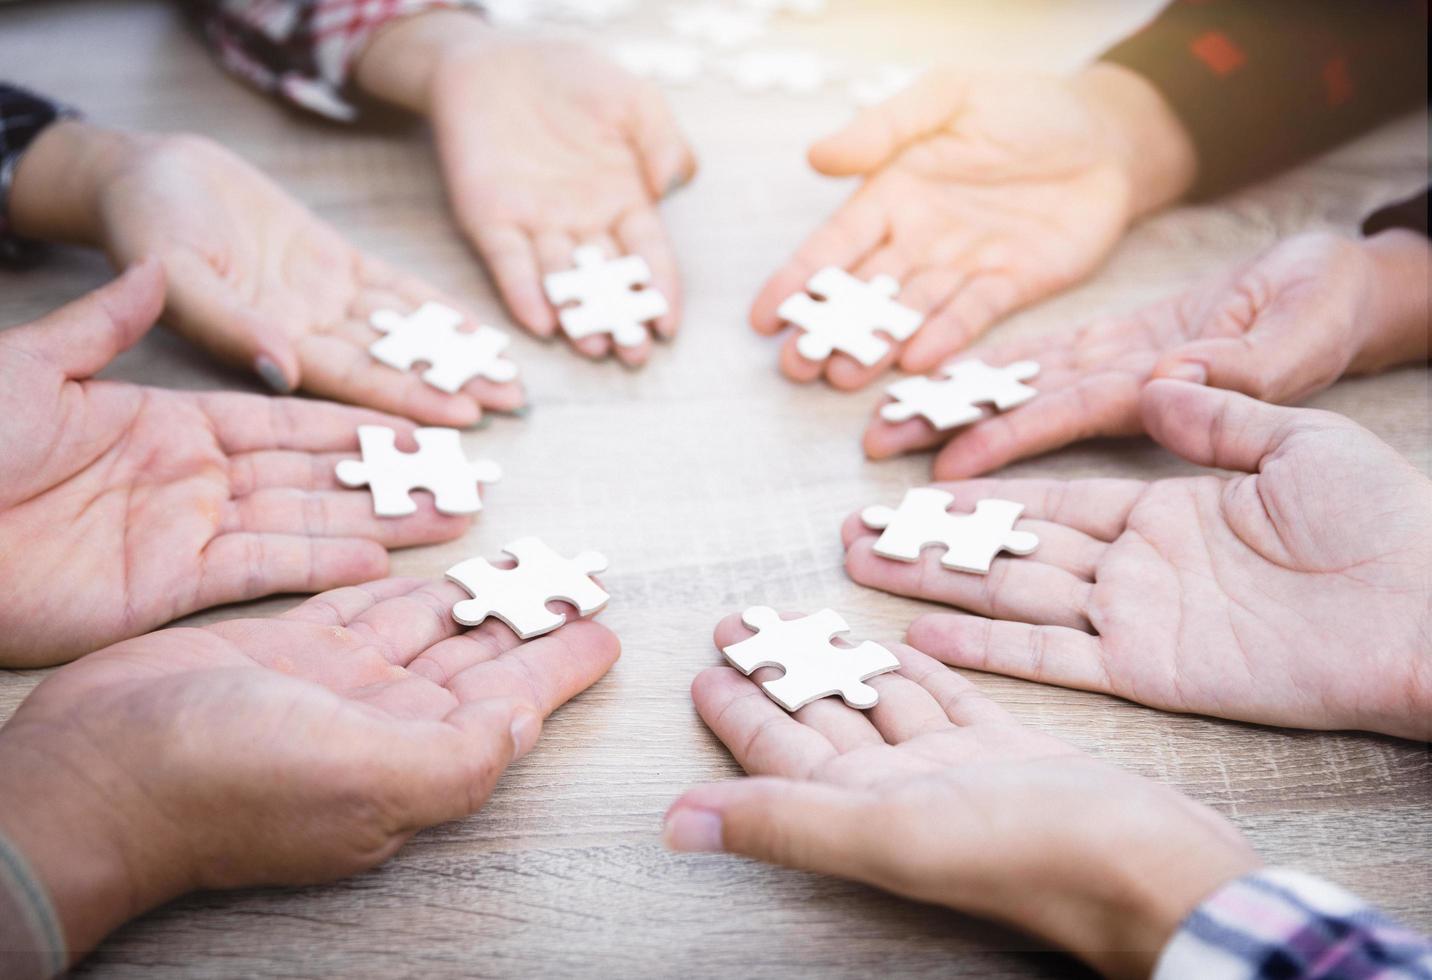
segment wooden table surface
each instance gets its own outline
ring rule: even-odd
[[[681,336],[640,372],[581,360],[562,345],[515,339],[535,409],[527,419],[502,419],[466,439],[508,471],[465,540],[394,555],[395,573],[437,576],[454,561],[535,532],[563,550],[599,547],[614,563],[605,580],[615,597],[602,620],[621,635],[626,654],[608,677],[553,718],[537,751],[515,766],[481,814],[422,834],[382,869],[330,887],[194,896],[145,917],[112,936],[80,971],[125,976],[601,975],[1060,976],[1079,972],[1073,963],[1000,928],[854,886],[720,856],[672,857],[658,841],[662,811],[686,786],[739,772],[693,711],[686,688],[697,671],[718,661],[709,632],[721,615],[754,603],[843,610],[859,637],[893,641],[926,605],[859,588],[844,577],[837,528],[845,513],[927,479],[929,457],[865,463],[857,440],[876,395],[790,385],[775,373],[776,342],[753,335],[743,319],[758,283],[850,189],[807,172],[802,147],[851,111],[845,96],[750,98],[713,79],[672,95],[704,163],[700,179],[665,207],[684,266],[690,307]],[[168,3],[81,1],[0,6],[0,74],[79,104],[96,120],[146,129],[202,131],[244,154],[365,247],[426,274],[495,322],[506,322],[480,269],[450,224],[425,134],[416,126],[354,131],[301,117],[236,84],[215,67]],[[1269,862],[1331,876],[1423,930],[1432,929],[1432,767],[1426,747],[1366,735],[1301,733],[1160,713],[1109,698],[976,674],[976,682],[1021,718],[1217,807],[1243,829]],[[1427,178],[1426,116],[1398,121],[1323,160],[1224,202],[1170,212],[1133,231],[1094,281],[1003,324],[997,334],[1065,330],[1096,313],[1133,307],[1306,227],[1353,228],[1362,214]],[[1151,4],[978,3],[835,3],[829,19],[789,30],[855,59],[892,53],[1067,71],[1145,15]],[[1357,419],[1425,468],[1429,458],[1429,374],[1420,367],[1338,385],[1313,403]],[[0,273],[0,324],[23,322],[101,283],[110,273],[98,255],[59,250],[39,270]],[[1086,445],[1010,468],[1018,475],[1163,477],[1192,469],[1148,441]],[[254,388],[249,379],[216,367],[168,333],[156,331],[106,373],[160,386]],[[43,674],[0,672],[0,718],[6,717]],[[286,609],[289,597],[207,612],[197,622]]]

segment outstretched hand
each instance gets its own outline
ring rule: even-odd
[[[120,923],[189,890],[322,882],[379,865],[421,828],[468,815],[483,806],[507,765],[533,748],[545,717],[604,675],[620,654],[617,637],[596,623],[579,622],[525,644],[495,621],[466,633],[452,619],[451,606],[466,594],[452,584],[391,579],[318,595],[283,616],[161,631],[96,652],[46,678],[0,732],[0,827],[40,876],[62,919],[70,954],[77,958]]]
[[[1170,789],[1118,770],[1050,737],[1023,727],[966,680],[917,650],[891,644],[902,669],[867,681],[881,694],[879,704],[867,713],[848,708],[836,698],[819,699],[789,716],[756,686],[778,672],[766,667],[748,679],[729,667],[711,667],[696,678],[691,693],[701,716],[753,779],[697,787],[680,797],[667,813],[665,834],[669,846],[685,851],[727,851],[786,866],[859,880],[915,899],[1006,922],[1068,949],[1110,976],[1148,977],[1158,953],[1186,914],[1216,888],[1259,864],[1239,834],[1216,814]],[[721,648],[751,635],[735,615],[718,625],[715,641]]]
[[[1361,242],[1322,232],[1286,239],[1264,254],[1176,296],[1127,315],[1109,317],[1086,326],[1066,342],[1048,336],[991,347],[978,355],[993,366],[1032,358],[1042,366],[1039,376],[1029,382],[1041,395],[1011,411],[987,417],[952,434],[937,432],[921,419],[892,424],[875,415],[864,435],[866,453],[876,459],[944,444],[933,465],[936,479],[962,479],[993,471],[1016,460],[1089,438],[1127,436],[1144,432],[1138,396],[1150,377],[1178,378],[1242,392],[1265,401],[1292,403],[1328,386],[1346,373],[1367,373],[1427,357],[1428,314],[1425,283],[1432,265],[1432,251],[1423,237],[1397,232]]]
[[[1370,433],[1340,415],[1268,405],[1238,394],[1162,379],[1145,388],[1142,403],[1143,423],[1156,440],[1194,463],[1243,472],[1231,477],[1205,476],[1145,482],[1129,480],[974,480],[948,485],[956,510],[969,511],[983,497],[1024,503],[1026,518],[1016,526],[1039,535],[1039,549],[1025,558],[997,558],[987,576],[945,570],[933,549],[912,565],[874,555],[875,535],[853,514],[844,525],[847,571],[860,584],[968,610],[975,615],[929,614],[911,624],[909,641],[948,664],[1122,696],[1156,708],[1301,728],[1369,730],[1423,741],[1432,736],[1432,667],[1426,640],[1431,633],[1432,482]]]
[[[927,372],[1015,310],[1082,281],[1098,267],[1134,218],[1177,197],[1192,178],[1192,150],[1147,83],[1120,69],[1102,66],[1075,80],[1029,75],[977,74],[955,70],[937,70],[887,103],[864,112],[847,128],[811,148],[811,164],[824,175],[865,177],[863,185],[764,286],[754,303],[750,321],[759,332],[772,335],[782,327],[777,307],[823,266],[842,266],[864,280],[883,273],[903,283],[899,301],[928,315],[917,334],[870,369],[839,353],[822,363],[803,359],[790,336],[781,353],[781,369],[794,380],[809,381],[824,374],[835,387],[855,390],[895,364],[911,372]],[[1172,149],[1139,158],[1133,147],[1160,139],[1160,127],[1172,131]]]
[[[412,425],[388,416],[326,403],[227,393],[179,392],[90,379],[118,354],[138,341],[153,323],[165,299],[162,269],[152,260],[135,267],[107,286],[31,324],[0,332],[0,457],[6,460],[0,486],[0,664],[35,667],[60,662],[206,607],[282,592],[310,592],[380,577],[388,568],[387,549],[453,539],[470,526],[468,518],[439,515],[427,501],[410,518],[378,519],[368,492],[340,489],[333,474],[337,460],[356,454],[358,424],[389,425],[405,437]]]

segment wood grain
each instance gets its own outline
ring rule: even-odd
[[[656,841],[662,811],[685,786],[738,773],[692,710],[686,689],[694,673],[717,660],[709,631],[722,614],[758,600],[784,608],[838,607],[861,637],[892,641],[925,605],[860,589],[843,576],[837,528],[845,513],[927,477],[927,456],[870,465],[856,443],[875,397],[788,385],[774,373],[775,345],[744,326],[746,306],[763,278],[848,191],[846,183],[817,180],[803,165],[803,146],[849,113],[843,98],[750,100],[713,81],[673,97],[703,159],[702,177],[665,208],[684,263],[690,310],[681,336],[639,373],[585,360],[522,336],[514,344],[536,406],[527,420],[501,419],[468,440],[507,469],[477,527],[461,542],[394,555],[395,572],[435,576],[456,560],[535,532],[562,549],[601,548],[614,562],[604,579],[616,598],[603,620],[622,635],[626,655],[609,677],[554,718],[538,750],[514,768],[482,814],[421,835],[385,868],[331,887],[191,897],[133,923],[106,942],[80,972],[116,976],[655,976],[659,975],[1055,977],[1080,974],[1075,964],[994,926],[841,883],[718,857],[672,857]],[[365,247],[424,273],[499,323],[504,319],[481,271],[453,229],[421,128],[400,124],[350,131],[301,117],[236,84],[216,69],[170,6],[153,0],[118,5],[86,1],[0,8],[0,62],[8,77],[75,102],[96,119],[130,127],[206,132],[249,157]],[[1270,862],[1330,875],[1424,930],[1432,929],[1432,768],[1426,747],[1361,735],[1296,733],[1159,713],[1109,698],[976,675],[977,682],[1022,719],[1215,805],[1241,825]],[[1311,165],[1218,204],[1170,212],[1133,231],[1094,281],[1005,323],[999,335],[1053,331],[1163,295],[1299,229],[1352,228],[1363,213],[1427,179],[1426,118],[1403,119]],[[805,33],[848,56],[952,59],[1059,70],[1071,68],[1146,14],[1152,4],[842,3]],[[1415,368],[1337,385],[1313,404],[1352,416],[1427,469],[1431,431],[1427,371]],[[38,270],[0,273],[0,324],[23,322],[97,285],[110,274],[99,256],[60,249]],[[1090,444],[1010,468],[1013,475],[1162,477],[1191,469],[1149,442]],[[107,376],[179,388],[252,387],[249,379],[215,367],[170,334],[156,332],[107,371]],[[42,673],[0,673],[0,717],[8,717]],[[205,612],[196,622],[285,609],[293,598]]]

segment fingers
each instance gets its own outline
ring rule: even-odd
[[[543,718],[588,688],[607,673],[620,656],[620,643],[615,634],[595,621],[583,620],[568,623],[557,631],[523,643],[474,631],[444,642],[420,659],[422,670],[432,679],[441,671],[447,678],[445,686],[462,702],[494,697],[511,698],[534,709]]]
[[[1081,630],[1092,630],[1088,616],[1088,606],[1092,584],[1063,568],[1026,558],[995,558],[988,574],[976,574],[944,568],[940,563],[940,549],[926,549],[916,563],[883,558],[874,553],[875,535],[856,540],[846,553],[845,568],[855,582],[895,594],[937,602],[999,618],[1028,622],[1053,623]],[[1042,526],[1041,550],[1056,526],[1047,524]],[[1038,525],[1023,520],[1018,527],[1026,531]]]
[[[906,641],[934,659],[951,666],[1011,676],[1047,684],[1106,693],[1116,693],[1105,664],[1101,639],[1081,631],[1054,625],[1031,625],[966,615],[937,613],[921,616],[910,625]]]
[[[418,373],[400,371],[375,361],[365,347],[344,336],[308,336],[299,346],[304,389],[315,395],[398,415],[426,424],[460,428],[471,427],[481,418],[481,410],[476,399],[466,392],[450,395],[425,383]]]
[[[749,679],[731,667],[712,667],[697,675],[692,686],[693,701],[702,719],[747,773],[805,777],[839,754],[825,735],[800,722],[775,703]]]
[[[556,314],[547,300],[542,285],[542,272],[532,240],[523,229],[510,225],[478,225],[470,231],[469,236],[483,259],[505,303],[515,320],[537,336],[545,338],[551,337],[558,328]]]
[[[975,479],[934,485],[952,496],[951,512],[971,513],[981,499],[1001,499],[1023,504],[1023,518],[1059,524],[1104,542],[1111,542],[1124,532],[1128,515],[1147,486],[1143,481],[1115,479],[1093,479],[1066,481],[1027,479]],[[866,529],[856,514],[843,528],[853,536],[847,538],[847,543]]]
[[[669,311],[653,323],[658,336],[668,339],[674,336],[681,320],[683,299],[681,282],[673,247],[665,226],[654,207],[643,207],[632,211],[622,217],[617,225],[616,236],[624,253],[639,255],[646,259],[652,271],[652,287],[658,290],[667,298]]]
[[[157,260],[145,259],[129,268],[113,281],[33,322],[5,332],[4,343],[26,350],[71,379],[83,379],[96,374],[120,353],[135,344],[156,322],[165,303],[165,281],[163,269]]]
[[[366,491],[334,490],[309,491],[296,488],[283,487],[262,489],[230,501],[221,520],[221,533],[244,532],[330,538],[364,538],[375,541],[390,549],[442,542],[459,537],[471,526],[471,518],[464,515],[443,515],[434,509],[429,495],[414,491],[414,499],[419,500],[418,512],[402,517],[379,517],[374,513],[372,496]]]
[[[379,578],[386,574],[389,559],[385,548],[375,541],[355,538],[317,538],[295,535],[238,532],[220,535],[209,542],[201,554],[192,607],[175,611],[179,613],[281,593],[314,593]]]
[[[352,458],[352,453],[337,452],[317,453],[277,450],[237,454],[229,458],[229,480],[230,494],[234,497],[242,497],[262,489],[333,490],[344,489],[336,479],[335,468],[340,461]]]
[[[299,361],[288,331],[256,312],[201,256],[189,251],[177,251],[165,257],[169,284],[166,313],[173,326],[183,334],[224,360],[255,371],[266,384],[280,393],[289,393],[299,386],[302,374]]]
[[[1019,307],[1023,301],[1022,289],[1010,273],[975,269],[944,306],[932,315],[905,347],[900,359],[901,369],[914,373],[928,373],[952,355],[964,349],[996,323]]]
[[[578,241],[566,231],[546,230],[537,233],[534,240],[538,262],[543,276],[573,268],[574,254]],[[604,357],[610,352],[611,344],[610,336],[597,335],[570,341],[573,347],[586,356],[594,359]],[[605,254],[611,256],[615,250],[605,242],[598,240],[584,243],[602,246]]]
[[[648,190],[653,200],[659,200],[693,179],[697,166],[696,159],[661,90],[654,84],[644,83],[634,104],[636,112],[633,121],[633,140],[638,153]]]
[[[1240,392],[1255,398],[1271,400],[1273,384],[1264,358],[1256,345],[1257,332],[1239,336],[1200,340],[1185,345],[1164,355],[1153,369],[1152,376]]]
[[[293,398],[276,398],[234,393],[207,393],[196,396],[211,425],[222,450],[230,456],[268,450],[287,450],[308,452],[353,451],[358,449],[357,426],[376,425],[391,428],[398,432],[400,442],[410,437],[415,427],[407,420],[373,411]]]
[[[809,152],[810,163],[819,172],[832,176],[850,176],[867,174],[882,166],[910,144],[943,128],[958,111],[964,96],[964,88],[960,76],[952,72],[932,72],[883,104],[865,110],[843,129],[815,144]]]
[[[1301,429],[1324,427],[1331,422],[1324,413],[1274,406],[1240,394],[1180,381],[1156,380],[1144,387],[1140,407],[1145,428],[1157,442],[1188,460],[1201,465],[1255,473],[1267,457],[1276,451],[1285,440]]]

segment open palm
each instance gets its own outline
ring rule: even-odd
[[[456,56],[436,72],[430,112],[453,207],[459,222],[485,260],[514,318],[542,337],[557,330],[557,318],[541,289],[542,275],[571,268],[577,245],[600,245],[608,256],[640,254],[654,273],[652,285],[666,295],[672,309],[654,324],[659,336],[672,337],[680,320],[680,282],[672,247],[657,209],[661,198],[692,175],[696,163],[660,92],[581,46],[544,40],[492,39],[472,52]],[[608,337],[595,335],[575,344],[583,353],[600,358],[612,348]],[[638,365],[648,358],[651,344],[616,350],[625,362]]]
[[[162,259],[168,280],[166,317],[176,329],[215,354],[251,370],[261,356],[274,366],[261,370],[269,382],[439,425],[468,426],[479,420],[482,406],[509,411],[524,402],[520,384],[474,379],[455,395],[428,386],[417,372],[400,371],[374,360],[367,347],[381,336],[368,322],[378,308],[409,312],[430,299],[458,306],[431,286],[355,249],[334,229],[252,167],[215,143],[193,137],[172,137],[143,145],[104,189],[101,200],[106,250],[121,268],[151,255]]]
[[[866,279],[884,273],[903,283],[899,301],[927,314],[927,321],[908,343],[895,346],[881,363],[868,369],[839,353],[823,364],[801,359],[791,337],[782,352],[782,369],[796,380],[811,380],[823,373],[839,388],[859,388],[897,361],[904,370],[924,371],[966,345],[1012,311],[1083,280],[1100,264],[1134,215],[1130,183],[1121,161],[1105,141],[1091,113],[1061,80],[933,72],[909,91],[857,118],[849,127],[812,148],[812,163],[823,173],[839,176],[864,175],[867,181],[761,290],[752,311],[752,325],[765,334],[781,328],[776,307],[822,266],[841,266]]]
[[[1432,661],[1425,641],[1431,631],[1432,483],[1364,429],[1330,413],[1274,407],[1232,393],[1161,380],[1144,391],[1144,423],[1158,441],[1197,463],[1246,472],[1229,478],[1209,476],[1158,481],[968,481],[950,486],[962,511],[988,496],[1021,502],[1041,545],[1029,558],[998,559],[987,577],[943,570],[933,552],[911,566],[876,557],[873,536],[853,518],[845,527],[848,570],[858,582],[967,609],[979,616],[928,615],[911,624],[910,642],[951,664],[1115,694],[1166,710],[1197,712],[1262,723],[1322,729],[1363,729],[1425,740],[1432,717]]]
[[[357,425],[374,422],[408,432],[412,426],[389,416],[323,403],[224,393],[186,393],[87,379],[148,330],[164,296],[159,266],[148,262],[100,291],[33,324],[0,333],[0,395],[7,424],[0,436],[5,471],[0,476],[0,579],[6,599],[0,614],[0,656],[7,664],[38,665],[68,659],[202,608],[279,592],[313,591],[374,578],[387,570],[386,548],[447,540],[464,532],[468,519],[439,515],[427,504],[409,519],[376,519],[368,492],[340,489],[332,473],[337,459],[355,454]]]

